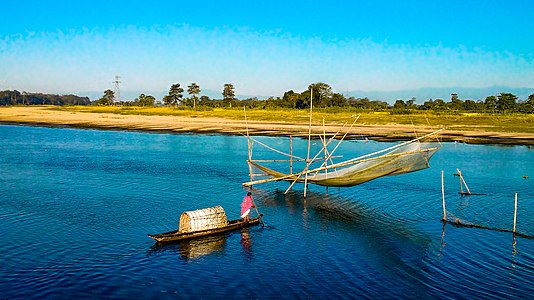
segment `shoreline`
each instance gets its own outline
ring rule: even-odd
[[[27,106],[25,107],[12,107],[0,108],[0,124],[25,125],[47,127],[59,127],[110,130],[121,130],[160,133],[220,134],[229,135],[245,135],[248,127],[249,135],[260,136],[281,136],[308,137],[308,124],[300,124],[284,122],[274,122],[235,120],[222,118],[150,115],[128,115],[108,113],[99,113],[51,110],[42,106]],[[463,131],[445,128],[440,134],[440,140],[446,142],[462,142],[472,144],[534,145],[534,133],[498,132],[475,130]],[[440,126],[380,125],[355,125],[345,139],[366,139],[380,141],[401,141],[413,139],[416,131],[418,136],[438,130]],[[323,129],[330,137],[341,129],[340,137],[346,130],[342,124],[328,124],[324,126],[315,124],[311,127],[316,136],[323,134]]]

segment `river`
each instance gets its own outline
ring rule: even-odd
[[[407,174],[382,178],[349,188],[329,188],[311,186],[307,199],[302,196],[303,186],[299,183],[285,196],[286,182],[257,185],[252,194],[258,208],[264,215],[265,227],[258,226],[219,236],[158,247],[146,234],[176,230],[181,212],[217,205],[222,205],[230,219],[239,218],[239,205],[246,192],[240,184],[248,179],[247,138],[240,136],[203,135],[181,135],[0,125],[0,254],[0,299],[108,299],[287,298],[461,298],[478,299],[529,298],[534,292],[534,238],[514,237],[512,233],[485,229],[460,227],[442,223],[441,170],[445,175],[445,193],[448,213],[460,220],[493,228],[511,229],[513,225],[514,193],[518,194],[517,231],[534,236],[534,149],[524,146],[472,145],[446,142],[431,160],[429,169]],[[348,158],[389,147],[392,143],[345,141],[336,153]],[[261,141],[280,150],[288,151],[288,138],[256,137]],[[460,196],[456,168],[460,169],[472,192],[486,195]],[[293,145],[295,153],[305,153],[308,141],[295,138]],[[268,156],[267,152],[256,145],[253,154]]]

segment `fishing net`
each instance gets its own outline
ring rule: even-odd
[[[299,173],[290,174],[282,173],[253,161],[248,162],[253,166],[271,177],[275,180],[281,180],[302,182],[306,181],[318,185],[327,186],[344,187],[357,185],[377,178],[408,173],[424,169],[429,167],[429,161],[432,156],[439,148],[434,147],[432,143],[421,143],[418,139],[410,142],[404,143],[390,148],[389,152],[380,151],[338,163],[333,163],[329,165],[323,164],[317,167],[310,165],[309,169]]]

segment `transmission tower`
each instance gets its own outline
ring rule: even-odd
[[[120,100],[120,85],[121,81],[120,80],[120,76],[116,75],[115,77],[114,86],[114,90],[115,102],[119,102]]]

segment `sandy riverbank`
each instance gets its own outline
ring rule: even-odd
[[[82,128],[128,130],[176,133],[215,133],[236,135],[245,134],[247,125],[245,120],[232,120],[220,118],[204,117],[165,116],[123,115],[108,113],[98,113],[51,110],[44,106],[0,107],[0,123],[22,124],[42,126],[62,126]],[[520,144],[534,145],[534,133],[525,133],[491,132],[473,127],[473,130],[464,131],[445,129],[440,136],[443,141],[460,141],[468,143]],[[370,139],[385,141],[413,139],[415,130],[420,135],[439,129],[439,127],[402,125],[360,125],[356,124],[346,138],[361,139],[366,137]],[[289,123],[282,120],[278,122],[248,121],[249,132],[253,135],[280,135],[307,136],[308,125]],[[326,134],[332,135],[342,128],[342,124],[330,124],[325,126]],[[318,134],[324,132],[321,124],[312,127],[313,132]]]

